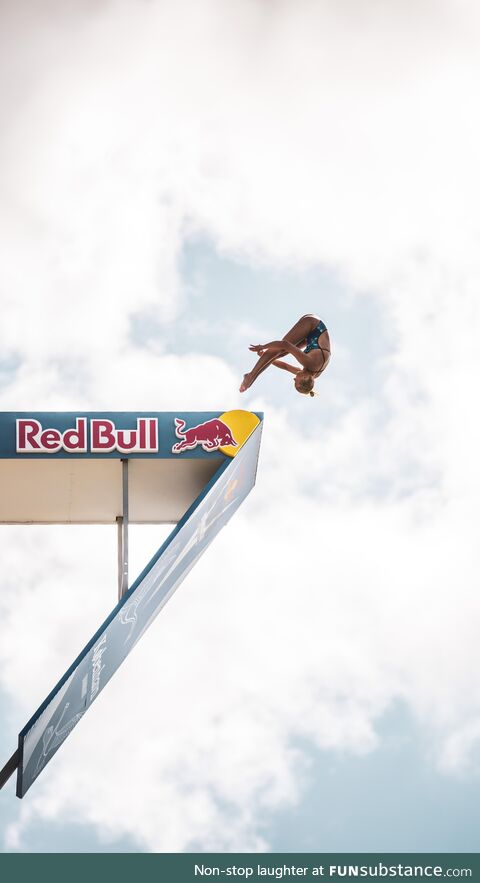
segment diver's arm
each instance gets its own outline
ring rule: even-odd
[[[272,363],[277,367],[288,371],[293,374],[298,374],[300,369],[297,367],[293,366],[288,363],[278,359]]]
[[[287,340],[284,339],[280,341],[273,341],[268,346],[268,352],[277,352],[282,355],[289,353],[295,357],[298,362],[302,365],[302,367],[308,370],[313,370],[312,361],[309,354],[305,354],[304,351]]]
[[[283,340],[272,341],[266,344],[258,345],[252,345],[248,348],[254,352],[272,356],[276,354],[283,356],[289,353],[294,356],[303,368],[311,371],[314,367],[308,353],[307,355],[300,348],[284,338]]]

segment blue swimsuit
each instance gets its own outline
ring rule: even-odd
[[[306,354],[315,349],[325,349],[320,347],[318,341],[319,337],[323,332],[328,331],[323,321],[320,320],[316,326],[309,334],[306,339],[307,344],[304,352]]]

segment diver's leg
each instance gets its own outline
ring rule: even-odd
[[[270,353],[268,350],[260,356],[250,373],[245,374],[240,389],[243,392],[253,384],[257,378],[268,366],[272,364],[274,360],[284,353]]]
[[[300,318],[296,324],[284,335],[283,339],[287,340],[297,346],[299,346],[303,343],[310,332],[315,328],[319,321],[317,317],[311,314],[307,314]]]
[[[281,338],[299,347],[303,343],[310,332],[314,328],[318,321],[317,317],[310,315],[305,315]],[[277,359],[287,354],[286,350],[273,353],[266,352],[260,356],[252,371],[244,375],[240,390],[242,392],[249,388],[263,371]]]

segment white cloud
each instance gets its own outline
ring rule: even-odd
[[[14,99],[3,98],[10,127],[0,152],[2,351],[19,355],[22,364],[0,397],[1,407],[213,408],[240,401],[231,367],[217,358],[170,352],[160,337],[156,350],[132,345],[129,321],[139,311],[157,312],[161,326],[174,320],[185,307],[176,269],[184,231],[201,228],[224,250],[279,266],[327,263],[377,301],[395,344],[369,400],[348,401],[343,378],[331,369],[331,388],[343,405],[337,424],[326,427],[318,416],[302,428],[258,398],[246,402],[267,412],[259,486],[247,506],[199,565],[30,794],[7,842],[19,843],[33,817],[91,821],[108,837],[128,833],[148,850],[263,849],[269,842],[259,823],[265,811],[300,798],[307,763],[295,740],[306,738],[320,748],[364,753],[376,747],[375,721],[395,699],[403,698],[429,735],[433,755],[446,771],[472,769],[480,716],[476,684],[478,603],[472,578],[479,566],[475,528],[478,488],[478,427],[474,405],[478,375],[478,162],[480,130],[474,110],[478,88],[478,9],[472,4],[400,4],[341,3],[230,4],[208,0],[173,4],[108,3],[56,19],[57,3],[20,25],[11,6],[10,33],[23,36],[24,63]],[[94,535],[85,540],[85,560],[73,562],[77,535],[62,535],[60,550],[46,533],[15,530],[0,536],[5,572],[23,575],[2,590],[1,679],[23,713],[30,714],[108,607],[110,592],[86,595],[84,586],[111,582],[108,557]],[[28,634],[29,654],[17,650]],[[7,73],[16,62],[6,52]],[[98,561],[92,581],[89,561]]]

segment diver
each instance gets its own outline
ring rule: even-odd
[[[258,361],[250,372],[244,375],[240,388],[240,392],[247,391],[264,370],[272,364],[295,375],[294,384],[297,391],[302,394],[314,396],[314,385],[315,381],[325,369],[330,361],[331,351],[329,333],[323,321],[313,314],[305,314],[282,339],[263,344],[250,345],[249,350],[258,354]],[[294,366],[278,357],[291,354],[299,363],[300,367]]]

